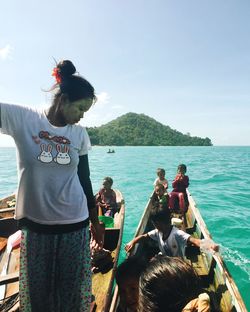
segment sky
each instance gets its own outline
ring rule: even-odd
[[[214,145],[250,145],[250,0],[125,0],[77,0],[67,1],[5,0],[0,3],[0,102],[22,104],[32,106],[50,106],[51,94],[46,92],[54,83],[51,73],[56,60],[69,59],[75,64],[77,71],[95,86],[98,101],[85,115],[81,123],[86,126],[100,126],[128,112],[142,113],[185,134],[202,137],[209,137]],[[12,139],[0,134],[0,146],[14,146]]]

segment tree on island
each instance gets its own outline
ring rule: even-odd
[[[208,138],[202,138],[195,136],[192,137],[188,131],[187,135],[180,132],[158,122],[154,119],[143,114],[127,113],[106,124],[99,127],[91,127],[87,129],[90,137],[91,143],[94,145],[131,146],[212,146],[211,140]]]

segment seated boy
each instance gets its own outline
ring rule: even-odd
[[[168,182],[166,178],[165,177],[165,169],[161,168],[158,168],[156,172],[157,176],[157,177],[154,182],[154,186],[158,185],[156,184],[160,184],[164,185],[165,190],[167,191],[168,187]]]
[[[200,279],[193,267],[189,264],[179,257],[170,257],[157,255],[149,264],[142,274],[141,274],[139,286],[139,311],[142,312],[154,311],[181,312],[210,312],[210,299],[208,294],[204,293]]]
[[[158,203],[162,204],[164,208],[165,207],[168,208],[169,206],[169,197],[167,193],[166,192],[165,188],[163,184],[156,184],[152,198],[153,204],[154,205]]]
[[[187,233],[177,228],[171,224],[171,215],[169,209],[165,208],[160,204],[153,207],[150,214],[152,222],[155,227],[155,229],[147,233],[138,236],[132,240],[125,246],[125,250],[128,252],[141,240],[152,239],[157,241],[160,251],[163,255],[179,257],[185,257],[185,248],[188,243],[192,244],[200,248],[201,239],[194,238]],[[217,251],[219,249],[217,244],[211,243],[210,249]]]
[[[119,305],[117,311],[118,312],[136,312],[138,307],[139,277],[146,267],[146,262],[134,256],[128,258],[122,263],[118,266],[116,274],[116,281],[118,288],[120,299]]]
[[[115,217],[114,216],[117,211],[116,193],[114,191],[111,187],[112,187],[113,181],[111,177],[105,177],[103,180],[103,187],[101,188],[96,196],[96,203],[98,211],[98,215],[103,215],[111,217]]]

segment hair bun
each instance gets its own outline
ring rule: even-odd
[[[57,64],[57,68],[59,69],[61,77],[64,78],[71,76],[76,72],[76,69],[72,62],[69,60],[64,60],[62,61]]]

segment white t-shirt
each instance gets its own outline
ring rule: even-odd
[[[185,253],[185,249],[188,239],[190,236],[189,234],[173,226],[171,231],[167,239],[164,241],[162,237],[162,233],[155,229],[149,232],[148,231],[148,236],[152,239],[158,242],[158,246],[163,255],[180,257],[184,257]]]
[[[160,180],[159,178],[156,178],[153,184],[155,187],[158,183],[159,184],[167,185],[168,187],[168,183],[167,179]]]
[[[87,200],[79,180],[77,173],[77,169],[79,160],[79,156],[87,154],[90,147],[90,142],[89,137],[85,128],[79,125],[67,125],[63,127],[56,127],[50,124],[46,116],[44,111],[18,105],[1,104],[1,132],[12,136],[15,141],[17,148],[17,160],[19,180],[16,209],[16,218],[20,219],[25,217],[35,222],[43,224],[70,224],[83,221],[88,218]]]

